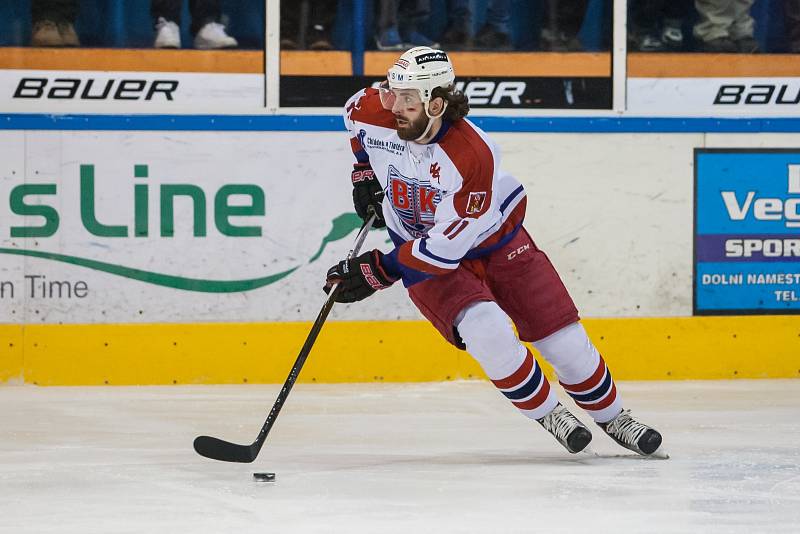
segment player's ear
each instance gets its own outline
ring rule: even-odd
[[[438,116],[442,112],[444,108],[444,99],[441,97],[434,97],[429,103],[429,110],[430,114],[434,116]]]

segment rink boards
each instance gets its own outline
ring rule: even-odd
[[[230,323],[214,324],[40,325],[0,325],[0,337],[4,344],[0,353],[0,381],[46,385],[106,385],[283,383],[310,328],[310,323]],[[761,317],[727,317],[595,319],[583,320],[588,332],[620,380],[665,380],[754,378],[788,378],[800,376],[800,330],[796,316],[765,316]],[[298,381],[307,383],[440,381],[485,378],[477,363],[466,353],[448,345],[430,325],[421,321],[337,321],[326,324]],[[551,379],[554,375],[547,363],[540,359]]]
[[[53,126],[0,130],[0,380],[47,384],[141,384],[283,382],[325,297],[320,288],[327,267],[345,255],[359,226],[350,204],[348,171],[352,158],[347,137],[332,117],[330,131],[263,131],[248,118],[187,117],[179,120],[201,126],[194,131],[176,130],[155,118],[133,118],[134,128],[107,117],[54,120]],[[667,134],[626,131],[628,121],[613,133],[570,133],[493,131],[503,153],[502,167],[522,180],[529,194],[526,227],[560,272],[596,342],[620,379],[791,377],[800,375],[800,290],[796,282],[766,287],[766,298],[780,298],[779,308],[738,312],[723,298],[725,317],[694,317],[697,291],[721,291],[736,278],[717,277],[708,288],[695,284],[696,149],[733,148],[739,150],[788,149],[791,156],[800,145],[800,133],[754,133],[754,121],[735,121],[728,131],[700,134],[672,123]],[[336,306],[300,380],[321,382],[445,380],[483,376],[469,356],[447,346],[415,310],[400,287],[394,287],[356,305]],[[793,239],[796,198],[792,169],[791,159],[786,179],[777,177],[786,211],[775,221],[777,201],[752,199],[752,210],[745,205],[750,183],[733,192],[728,211],[764,215]],[[372,232],[365,247],[390,248],[384,233]],[[798,258],[787,257],[785,271],[800,273]],[[586,119],[587,130],[613,121]],[[556,131],[571,119],[551,120]]]

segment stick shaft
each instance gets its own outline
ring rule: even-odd
[[[338,283],[331,290],[326,301],[318,315],[281,390],[278,395],[262,428],[256,440],[251,447],[253,458],[257,456],[299,375],[314,344],[335,302],[335,297],[338,292]],[[357,255],[376,217],[374,212],[362,227],[351,250],[347,256],[348,260]]]

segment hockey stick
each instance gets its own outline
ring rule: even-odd
[[[250,463],[255,460],[263,445],[308,356],[327,317],[333,306],[338,289],[338,283],[331,290],[325,303],[320,311],[294,364],[267,418],[254,442],[249,445],[242,445],[233,443],[210,436],[200,436],[195,439],[193,444],[196,452],[205,457],[221,461]],[[373,210],[370,217],[363,225],[346,259],[350,259],[357,255],[376,217]]]

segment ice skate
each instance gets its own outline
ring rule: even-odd
[[[588,428],[569,411],[564,406],[559,403],[550,413],[537,421],[561,443],[569,452],[574,454],[583,450],[592,441],[592,436]]]
[[[644,456],[649,456],[656,452],[661,444],[662,440],[661,434],[654,429],[644,424],[639,422],[632,417],[629,410],[624,410],[613,419],[606,423],[598,423],[599,426],[613,439],[620,445],[626,448]]]

